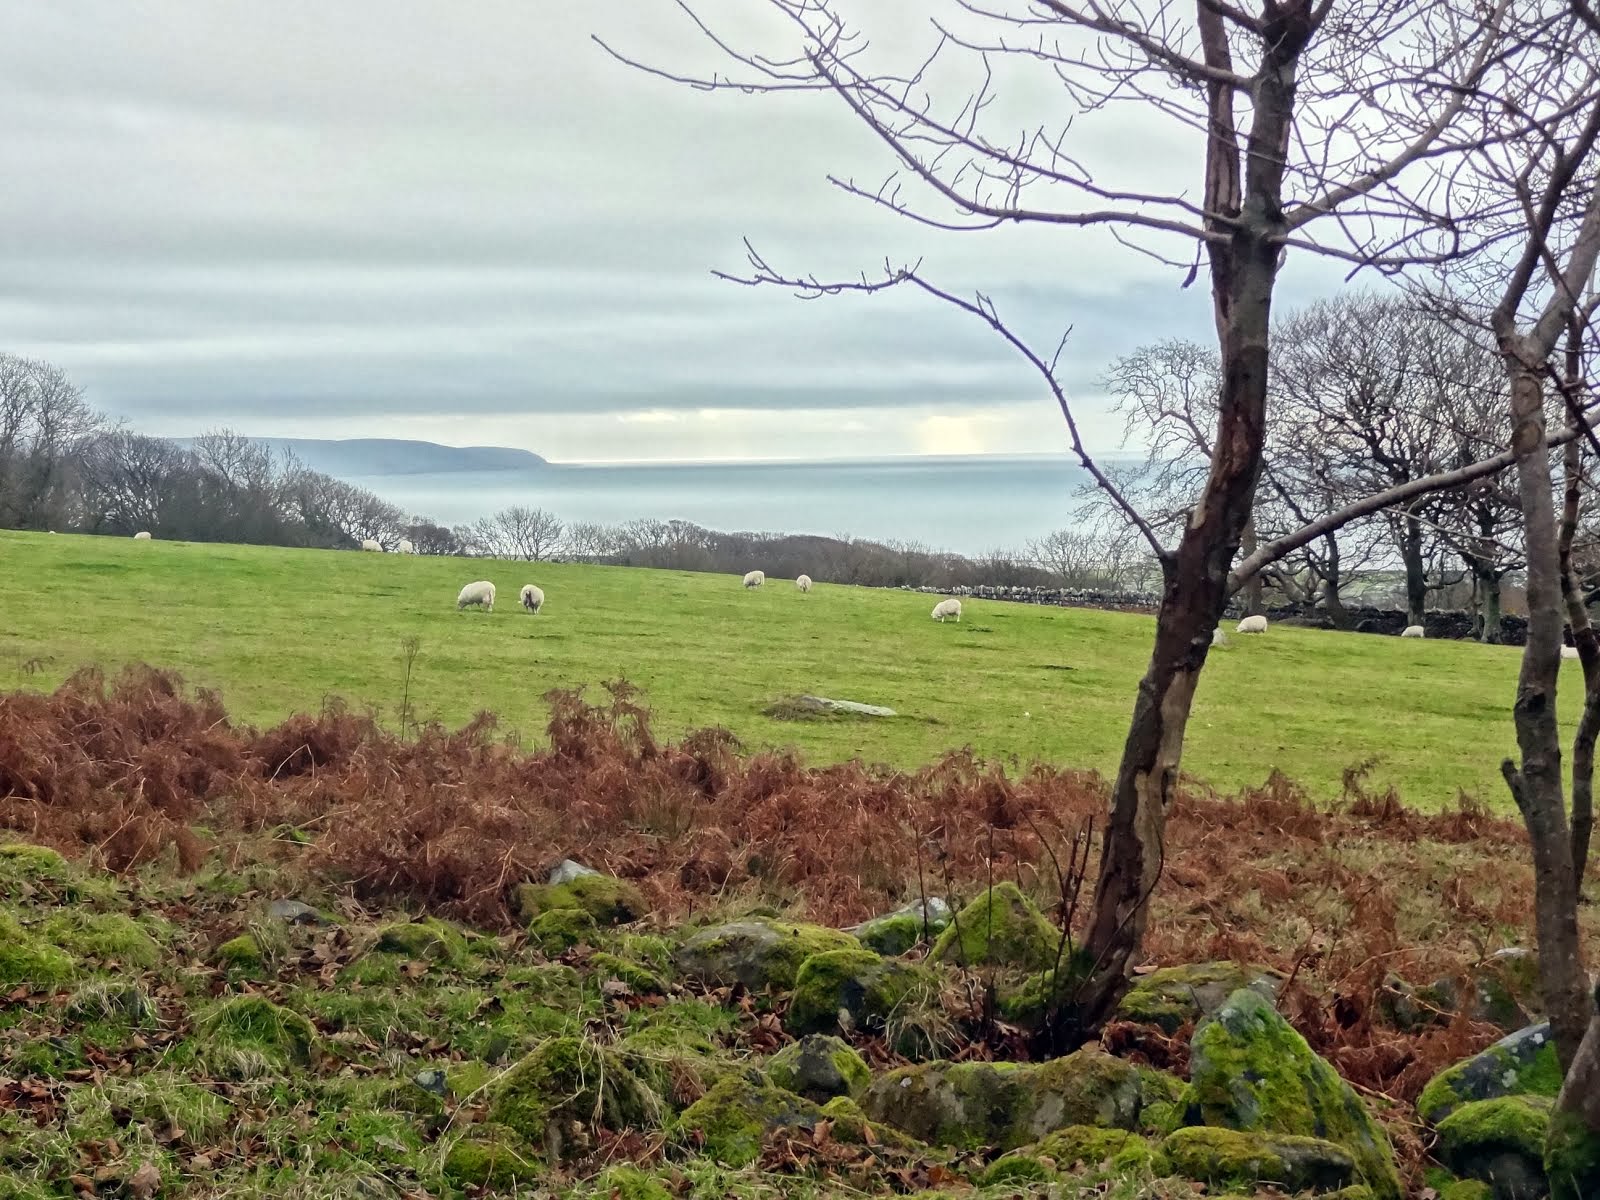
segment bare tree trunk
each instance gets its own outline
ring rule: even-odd
[[[1244,609],[1246,616],[1264,613],[1263,588],[1263,577],[1257,573],[1247,584],[1244,590]],[[1246,524],[1241,537],[1241,552],[1247,556],[1255,552],[1257,545],[1256,525],[1253,512]]]
[[[1582,481],[1580,441],[1569,441],[1563,452],[1563,505],[1558,544],[1561,589],[1566,605],[1568,625],[1583,666],[1586,686],[1584,708],[1574,737],[1572,771],[1572,858],[1576,891],[1581,895],[1584,887],[1594,822],[1593,791],[1596,740],[1600,735],[1600,648],[1572,567],[1572,547],[1579,519]],[[1581,386],[1581,331],[1569,334],[1566,386],[1572,391]]]
[[[1600,986],[1593,997],[1594,1006],[1586,1034],[1565,1076],[1547,1136],[1546,1161],[1553,1196],[1558,1200],[1586,1200],[1600,1193]]]
[[[1327,547],[1324,575],[1323,591],[1324,605],[1330,620],[1336,629],[1346,629],[1349,624],[1348,615],[1341,599],[1342,575],[1340,553],[1337,536],[1329,535],[1325,540]]]
[[[1582,957],[1570,832],[1560,770],[1561,749],[1556,704],[1563,626],[1558,539],[1550,468],[1545,443],[1541,357],[1528,346],[1528,339],[1502,334],[1501,341],[1511,379],[1512,446],[1516,453],[1519,490],[1526,530],[1528,628],[1513,715],[1522,760],[1520,766],[1507,759],[1502,768],[1529,833],[1536,871],[1536,925],[1543,995],[1563,1070],[1572,1064],[1589,1023],[1590,1001]]]
[[[1480,611],[1482,627],[1480,637],[1482,642],[1488,644],[1500,644],[1503,638],[1501,594],[1501,577],[1491,569],[1479,572],[1474,564],[1481,605]]]
[[[1423,532],[1421,522],[1408,512],[1402,516],[1403,530],[1400,542],[1400,550],[1405,567],[1408,623],[1417,625],[1424,624],[1427,589],[1426,571],[1422,552]]]

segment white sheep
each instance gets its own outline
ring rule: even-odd
[[[458,595],[457,604],[458,612],[469,606],[479,605],[487,612],[492,612],[496,591],[495,586],[492,582],[479,580],[465,585]]]
[[[367,552],[382,552],[383,548],[381,544],[376,539],[366,538],[361,541],[360,550]]]
[[[152,540],[152,536],[150,532],[146,531],[138,531],[133,536],[133,540],[140,540],[147,541]]]
[[[537,585],[527,584],[521,588],[519,599],[522,607],[535,614],[539,612],[545,599],[545,594]]]
[[[812,587],[812,581],[808,574],[800,574],[796,579],[795,583],[798,590],[803,593],[808,593]]]
[[[1403,630],[1400,636],[1403,638],[1425,638],[1425,631],[1423,625],[1410,625]]]
[[[759,588],[765,583],[765,576],[763,571],[758,570],[754,570],[747,573],[743,579],[743,586],[747,589]]]
[[[415,553],[414,546],[410,540],[404,539],[400,539],[397,545],[397,552],[403,554],[411,554]]]
[[[1236,628],[1236,632],[1242,634],[1262,634],[1266,632],[1268,627],[1268,622],[1266,616],[1259,614],[1247,616],[1240,621]]]
[[[1577,659],[1580,657],[1578,649],[1574,646],[1563,645],[1561,649],[1561,659]]]
[[[953,617],[959,624],[961,617],[961,604],[958,599],[948,598],[935,605],[931,613],[931,617],[943,623],[947,617]]]

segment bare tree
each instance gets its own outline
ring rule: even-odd
[[[519,506],[511,506],[477,522],[474,527],[476,541],[492,557],[538,561],[550,558],[558,550],[565,526],[555,515],[541,509]]]
[[[59,368],[41,361],[0,353],[0,527],[43,528],[65,523],[69,468],[90,437],[103,426],[103,418],[88,406],[81,391]]]

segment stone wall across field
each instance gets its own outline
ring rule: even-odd
[[[1155,613],[1160,598],[1153,593],[1106,591],[1086,589],[986,585],[940,588],[901,586],[898,590],[942,596],[1061,606]],[[1353,632],[1397,636],[1411,623],[1403,610],[1358,606],[1347,607],[1344,628]],[[1425,637],[1432,639],[1469,640],[1475,638],[1473,614],[1462,611],[1429,611],[1424,618]],[[1275,623],[1330,629],[1337,628],[1322,609],[1306,605],[1282,605],[1267,608],[1267,616]],[[1501,617],[1501,643],[1521,646],[1526,640],[1526,619],[1519,616]],[[1231,604],[1226,615],[1232,621],[1243,615],[1241,605]]]

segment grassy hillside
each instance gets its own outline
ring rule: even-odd
[[[0,686],[50,687],[82,664],[140,661],[181,669],[192,683],[219,688],[232,714],[259,723],[318,707],[328,694],[376,706],[391,720],[404,693],[403,639],[420,640],[411,686],[417,712],[455,724],[486,708],[531,740],[542,736],[545,691],[623,676],[644,689],[664,733],[721,724],[753,746],[795,744],[819,761],[861,757],[915,767],[963,744],[988,757],[1113,768],[1153,628],[1146,616],[971,601],[960,625],[932,622],[929,596],[822,585],[806,596],[781,580],[749,593],[732,577],[641,570],[0,533]],[[1511,649],[1277,628],[1264,638],[1237,638],[1212,657],[1199,691],[1186,756],[1189,771],[1222,787],[1257,783],[1275,766],[1320,791],[1334,791],[1344,768],[1370,756],[1410,802],[1432,807],[1467,789],[1503,807],[1497,764],[1514,746],[1509,716],[1518,657]],[[773,701],[804,691],[892,706],[896,719],[781,721],[762,714]],[[456,590],[477,577],[495,581],[500,601],[495,613],[455,612]],[[516,608],[517,589],[530,580],[546,589],[547,608],[535,618]],[[1576,718],[1577,663],[1562,711]]]

